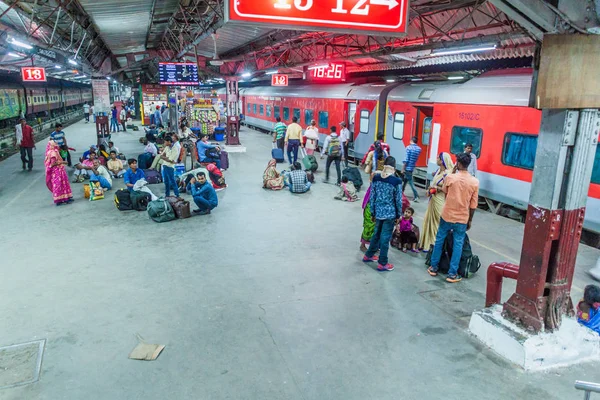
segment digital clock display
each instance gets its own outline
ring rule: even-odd
[[[325,65],[312,67],[308,67],[307,72],[307,76],[308,80],[314,81],[333,82],[341,82],[346,80],[346,69],[345,64],[341,63],[330,63],[329,65]]]

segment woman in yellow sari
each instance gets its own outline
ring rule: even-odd
[[[436,172],[427,191],[429,199],[428,206],[424,218],[423,228],[421,232],[419,247],[425,252],[429,251],[431,245],[434,245],[440,222],[442,210],[444,206],[446,196],[442,189],[446,176],[453,173],[454,165],[450,153],[443,152],[438,156],[437,163],[439,168]]]

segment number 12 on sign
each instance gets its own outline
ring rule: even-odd
[[[274,86],[288,86],[288,75],[272,75],[272,81],[271,85]]]

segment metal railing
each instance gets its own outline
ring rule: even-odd
[[[584,391],[584,400],[589,400],[592,392],[595,393],[600,393],[600,384],[590,382],[580,381],[576,381],[575,384],[575,389]]]

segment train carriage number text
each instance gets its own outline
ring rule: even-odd
[[[458,112],[459,119],[465,120],[478,121],[480,120],[480,114],[478,113],[468,113],[460,112],[459,114]]]

